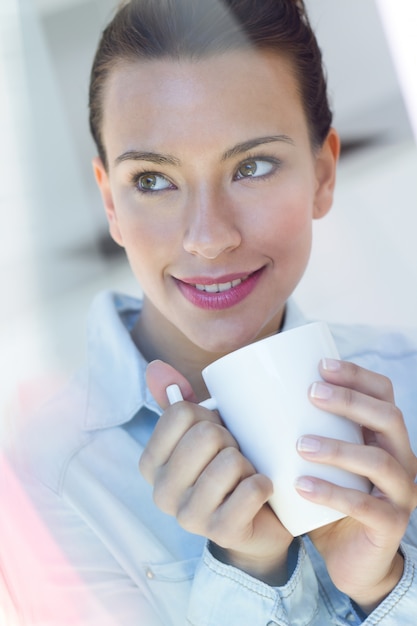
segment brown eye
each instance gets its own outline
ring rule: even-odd
[[[255,175],[257,171],[258,167],[256,161],[251,160],[253,161],[248,161],[242,164],[238,169],[238,176],[241,177],[250,177]]]
[[[265,177],[272,173],[280,167],[281,163],[279,160],[271,158],[257,158],[244,161],[239,166],[236,171],[235,180],[239,180],[251,178],[258,178]]]
[[[136,186],[139,191],[146,192],[153,192],[162,191],[167,189],[172,188],[172,183],[166,178],[162,175],[150,172],[139,175],[136,180]]]
[[[149,174],[150,175],[145,175],[140,177],[139,182],[139,186],[143,189],[149,190],[153,190],[156,186],[157,181],[157,177],[155,175]]]

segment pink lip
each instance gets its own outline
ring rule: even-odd
[[[207,310],[223,310],[235,306],[245,299],[255,288],[264,269],[264,267],[250,274],[236,274],[223,276],[219,278],[197,277],[187,278],[182,280],[176,279],[179,290],[186,299],[195,306]],[[240,284],[225,291],[212,293],[199,290],[195,287],[196,284],[203,285],[228,283],[238,279],[245,279]]]

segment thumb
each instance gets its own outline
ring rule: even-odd
[[[160,360],[155,360],[148,365],[146,372],[146,381],[150,391],[156,401],[162,409],[166,409],[169,405],[166,389],[169,385],[176,384],[180,387],[184,400],[194,402],[198,401],[189,382],[183,375],[170,365]]]

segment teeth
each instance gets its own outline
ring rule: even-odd
[[[205,285],[205,291],[211,293],[215,293],[219,291],[219,285],[213,284],[211,285]]]
[[[206,284],[208,285],[197,284],[195,285],[196,289],[200,291],[204,291],[210,293],[214,293],[223,292],[235,287],[244,281],[241,279],[237,279],[230,282],[215,284]]]

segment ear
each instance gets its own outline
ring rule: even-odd
[[[123,247],[123,240],[120,231],[109,180],[108,174],[101,158],[95,157],[92,162],[94,174],[101,195],[107,218],[109,226],[109,231],[111,236],[116,243]]]
[[[318,219],[325,216],[332,206],[336,177],[336,169],[340,152],[340,139],[335,129],[331,128],[323,144],[316,155],[315,169],[317,186],[316,191],[313,218]]]

